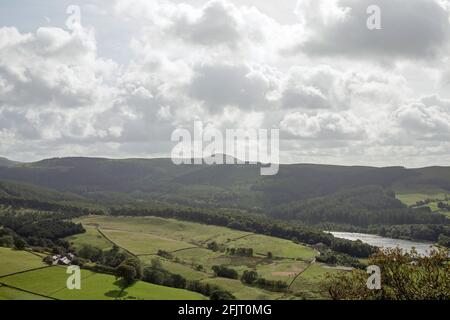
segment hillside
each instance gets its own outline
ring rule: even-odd
[[[210,207],[223,207],[247,209],[254,211],[264,211],[270,208],[296,201],[330,195],[341,191],[367,186],[376,186],[404,193],[450,193],[450,167],[434,167],[419,169],[408,169],[400,167],[375,168],[357,166],[353,167],[307,164],[281,165],[279,173],[274,176],[259,176],[259,165],[186,165],[176,166],[168,159],[133,159],[115,160],[100,158],[54,158],[31,163],[18,163],[6,166],[0,166],[0,179],[25,183],[65,193],[70,198],[76,196],[100,202],[105,202],[160,201],[190,205]]]

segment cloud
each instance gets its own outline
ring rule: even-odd
[[[265,75],[263,70],[259,70],[246,65],[237,65],[223,64],[219,63],[214,65],[196,65],[193,69],[194,75],[188,89],[190,96],[205,103],[209,110],[216,112],[222,111],[225,106],[236,106],[242,109],[254,109],[263,108],[268,104],[265,94],[270,88],[270,79]]]
[[[307,35],[304,40],[295,47],[294,52],[301,52],[311,55],[319,55],[351,57],[356,58],[384,60],[391,58],[400,58],[425,59],[438,56],[448,49],[448,42],[450,38],[449,17],[450,10],[438,0],[362,0],[358,1],[350,0],[299,0],[298,11],[299,18],[306,31]],[[368,17],[367,8],[372,5],[377,5],[381,11],[381,30],[369,30],[366,25]]]
[[[279,3],[244,2],[236,0],[218,0],[190,2],[178,0],[132,1],[118,0],[93,6],[82,6],[82,22],[90,21],[94,25],[69,31],[56,27],[39,27],[27,34],[18,27],[0,27],[0,154],[26,160],[49,156],[80,155],[98,155],[120,157],[170,155],[170,135],[176,127],[190,128],[196,119],[222,130],[240,128],[281,128],[283,161],[298,161],[371,164],[427,163],[441,163],[449,157],[449,97],[445,90],[448,77],[448,2],[435,0],[300,0],[297,9],[297,21],[280,19],[280,9],[276,20],[270,9],[280,7]],[[366,26],[368,4],[380,5],[383,30],[368,31]],[[120,53],[124,54],[118,60],[104,57]],[[52,16],[51,21],[61,20]]]
[[[73,107],[92,106],[96,100],[106,94],[106,89],[103,83],[104,79],[113,73],[115,66],[113,62],[97,58],[95,40],[91,31],[82,29],[70,33],[58,28],[46,28],[38,28],[35,34],[21,34],[14,28],[0,28],[0,87],[2,103],[9,106],[28,107],[36,107],[52,105],[60,107]]]
[[[342,114],[324,112],[313,115],[309,115],[304,113],[297,112],[286,115],[279,125],[281,125],[281,129],[289,133],[298,138],[311,139],[336,140],[359,140],[367,138],[363,122],[350,113]]]
[[[423,98],[419,101],[404,105],[400,107],[394,112],[393,117],[396,124],[397,128],[403,135],[407,135],[410,141],[419,140],[449,141],[450,137],[450,100],[444,100],[436,96],[429,96]]]

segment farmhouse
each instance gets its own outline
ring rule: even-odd
[[[59,265],[57,264],[70,266],[75,257],[75,255],[71,253],[70,253],[66,255],[59,255],[59,254],[51,256],[47,256],[44,260],[46,262],[53,265]]]

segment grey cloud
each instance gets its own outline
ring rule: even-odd
[[[439,54],[448,43],[450,37],[449,12],[435,0],[338,0],[329,4],[337,3],[343,17],[337,17],[329,23],[331,13],[327,10],[317,17],[317,13],[301,12],[304,18],[306,30],[310,33],[308,39],[296,47],[295,51],[315,55],[339,55],[347,57],[360,57],[365,58],[369,57],[379,60],[389,59],[389,57],[428,58]],[[366,11],[370,5],[378,5],[381,10],[381,30],[369,30],[365,24],[369,16]],[[326,0],[315,0],[327,7]],[[311,0],[299,0],[305,4]],[[315,19],[307,17],[310,13]],[[304,5],[302,9],[306,9],[309,7]],[[311,8],[318,9],[316,5]]]
[[[194,98],[203,101],[211,112],[220,112],[224,106],[237,106],[243,109],[257,109],[264,108],[267,104],[267,100],[265,94],[270,88],[270,82],[260,71],[251,70],[248,66],[240,65],[217,64],[215,65],[201,65],[194,67],[195,75],[188,89],[189,95]]]

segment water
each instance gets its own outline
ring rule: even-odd
[[[405,240],[389,238],[383,237],[376,235],[360,233],[342,232],[336,232],[330,231],[329,233],[338,238],[346,239],[351,240],[360,240],[363,242],[374,246],[386,248],[392,248],[399,247],[404,250],[410,251],[413,247],[422,255],[426,255],[430,250],[430,246],[432,246],[432,243],[425,242],[421,242]]]

